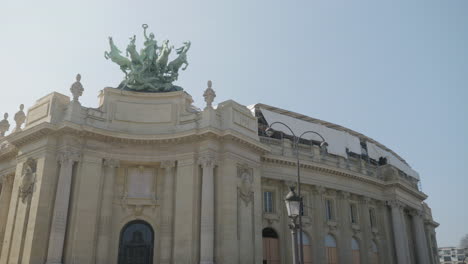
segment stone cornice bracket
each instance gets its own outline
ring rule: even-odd
[[[391,207],[392,208],[394,208],[402,210],[407,206],[402,202],[398,200],[389,200],[388,202],[387,200],[387,205]]]
[[[164,160],[166,161],[162,161],[160,167],[164,169],[170,169],[176,166],[176,161],[174,160]]]
[[[21,104],[19,107],[20,110],[15,114],[14,119],[16,123],[16,126],[15,129],[11,132],[14,133],[22,131],[21,127],[24,122],[25,122],[26,116],[23,110],[24,110],[24,104]]]
[[[202,167],[203,168],[213,168],[217,165],[217,161],[214,154],[210,153],[204,153],[206,154],[202,154],[198,159],[198,165],[199,163]]]
[[[75,162],[79,162],[81,159],[81,153],[74,151],[64,151],[59,153],[57,159],[59,163],[63,165],[64,164],[69,163],[73,164]]]
[[[212,104],[216,95],[215,91],[212,88],[212,82],[210,79],[207,84],[208,86],[208,87],[204,92],[203,96],[205,99],[206,105],[205,109],[213,109]]]
[[[120,161],[115,159],[109,158],[104,158],[103,162],[103,166],[105,167],[112,168],[116,168],[120,167]]]
[[[4,114],[4,118],[1,122],[0,120],[0,138],[5,136],[6,131],[8,131],[10,127],[9,121],[7,120],[8,118],[8,113],[6,113]]]
[[[81,75],[77,73],[76,80],[72,85],[70,89],[71,92],[73,96],[73,102],[78,102],[79,104],[79,98],[83,93],[84,89],[80,81],[81,79]]]

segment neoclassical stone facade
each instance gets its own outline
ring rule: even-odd
[[[138,93],[106,88],[99,93],[99,108],[90,108],[80,105],[79,98],[83,91],[79,78],[72,88],[72,101],[68,96],[54,92],[40,99],[24,114],[22,106],[15,117],[16,126],[10,134],[6,133],[10,126],[6,116],[0,123],[0,250],[0,264],[21,264],[164,263],[291,263],[291,237],[283,199],[297,176],[296,163],[291,137],[278,131],[274,137],[267,137],[264,132],[269,122],[267,112],[334,129],[364,143],[369,142],[396,157],[396,161],[375,160],[363,150],[357,156],[352,147],[337,155],[340,145],[325,133],[329,148],[320,147],[314,139],[301,141],[298,146],[301,164],[302,190],[305,205],[303,214],[305,263],[438,263],[435,229],[438,224],[433,221],[429,207],[423,201],[428,197],[418,189],[418,180],[405,172],[406,162],[389,149],[365,136],[339,126],[266,105],[258,104],[249,108],[231,100],[212,106],[215,94],[211,86],[204,92],[206,107],[202,110],[193,106],[191,96],[183,91],[163,93]]]

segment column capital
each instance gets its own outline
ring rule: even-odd
[[[4,175],[0,175],[0,184],[5,185],[3,186],[11,185],[13,184],[14,178],[14,174],[2,174]]]
[[[346,191],[338,191],[337,193],[339,198],[345,200],[349,200],[350,198],[350,193]]]
[[[423,210],[419,209],[411,209],[410,208],[409,213],[412,217],[418,217],[422,219],[423,219],[424,214]]]
[[[112,168],[116,168],[120,167],[120,161],[116,159],[108,158],[104,158],[103,162],[103,166],[105,167]]]
[[[320,185],[314,185],[312,188],[312,192],[315,194],[321,195],[325,193],[326,191],[325,187]]]
[[[174,160],[164,160],[166,161],[162,161],[160,166],[162,167],[160,168],[169,169],[174,168],[176,164],[175,165],[176,161]]]
[[[371,198],[364,196],[360,196],[359,203],[366,205],[369,205],[372,200]]]
[[[404,203],[398,200],[389,200],[388,202],[387,200],[387,205],[389,205],[393,210],[393,208],[401,210],[402,210],[407,206]]]
[[[60,164],[64,164],[68,162],[72,162],[71,163],[75,162],[79,162],[81,158],[81,153],[76,151],[66,150],[68,151],[63,151],[59,153],[57,159]]]
[[[199,163],[202,167],[203,168],[213,168],[217,165],[217,161],[214,154],[210,153],[205,153],[207,154],[202,154],[198,159],[198,165]]]

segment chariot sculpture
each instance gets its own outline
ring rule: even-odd
[[[120,69],[125,73],[125,78],[118,87],[119,89],[146,92],[166,92],[183,90],[182,88],[172,84],[178,77],[180,69],[184,70],[188,67],[187,57],[187,53],[190,48],[191,43],[188,41],[183,43],[183,46],[175,50],[177,57],[169,62],[169,56],[175,47],[169,45],[169,40],[164,40],[159,47],[153,33],[147,34],[148,25],[143,24],[144,46],[138,54],[136,46],[136,36],[131,37],[124,56],[115,44],[111,36],[109,37],[110,51],[104,53],[105,58],[109,59],[120,66]]]

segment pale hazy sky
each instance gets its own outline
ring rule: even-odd
[[[113,36],[117,46],[124,50],[130,36],[137,34],[137,45],[141,45],[141,24],[147,23],[158,40],[169,39],[176,47],[186,40],[192,40],[188,70],[181,73],[178,83],[194,97],[196,106],[204,106],[202,95],[208,79],[213,80],[213,86],[218,96],[214,103],[232,99],[246,105],[261,102],[339,124],[363,133],[381,142],[401,155],[421,174],[423,192],[429,195],[428,203],[432,207],[434,219],[441,224],[437,231],[439,246],[455,246],[468,230],[468,105],[468,0],[382,1],[332,1],[328,0],[280,1],[225,0],[201,1],[40,1],[0,0],[0,71],[1,81],[0,112],[10,112],[10,123],[14,124],[12,117],[22,102],[28,108],[39,98],[53,91],[70,95],[69,88],[77,73],[81,73],[85,90],[80,102],[87,107],[97,107],[97,92],[105,86],[116,86],[122,79],[122,74],[116,65],[104,59],[103,54],[108,48],[107,36]]]

